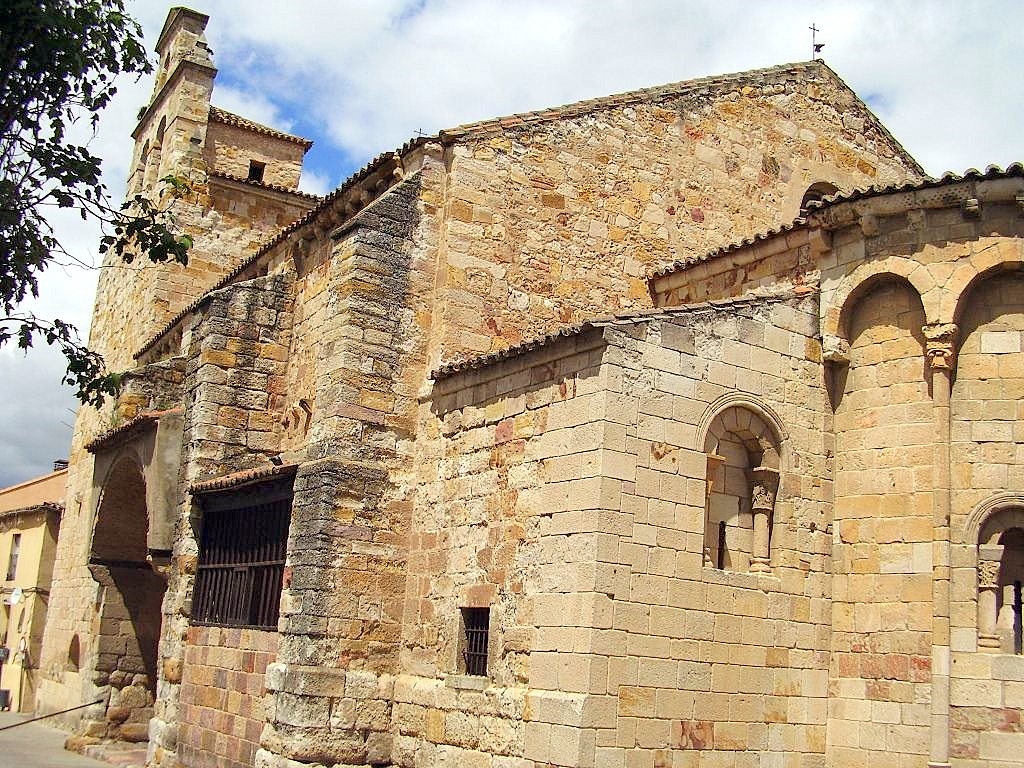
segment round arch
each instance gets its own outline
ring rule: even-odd
[[[705,411],[697,427],[696,435],[697,441],[693,449],[704,453],[709,433],[716,418],[730,408],[737,407],[749,410],[762,419],[772,432],[779,458],[779,470],[783,471],[787,463],[786,448],[788,440],[788,434],[778,414],[772,409],[746,393],[730,392],[716,399]]]
[[[124,452],[113,461],[103,481],[96,507],[92,533],[91,554],[95,558],[145,563],[148,550],[148,515],[146,501],[146,482],[142,466],[135,455],[130,452]]]
[[[991,519],[1004,512],[1015,510],[1024,510],[1024,492],[1010,491],[995,494],[978,503],[968,515],[965,523],[963,535],[963,543],[972,546],[976,546],[982,543],[979,538],[986,523]],[[1023,522],[1024,520],[1024,512],[1021,512]]]
[[[986,281],[1003,273],[1018,272],[1024,269],[1024,251],[1015,254],[1017,258],[1005,260],[1001,259],[996,263],[980,270],[976,264],[966,263],[953,272],[944,291],[941,311],[943,316],[949,318],[948,322],[959,323],[973,291]]]
[[[823,337],[837,337],[849,341],[848,323],[851,309],[865,293],[886,280],[891,280],[904,284],[913,290],[923,306],[926,324],[939,322],[940,310],[931,291],[932,281],[924,267],[915,261],[902,257],[893,256],[881,261],[862,264],[842,280],[839,286],[833,293],[830,301],[824,312],[822,331]]]

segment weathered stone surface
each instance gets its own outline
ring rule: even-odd
[[[175,10],[164,43],[181,70],[141,122],[131,186],[152,194],[157,172],[184,170],[199,186],[181,216],[198,244],[188,269],[157,268],[141,280],[110,264],[99,289],[93,335],[114,366],[139,364],[110,413],[79,415],[43,664],[43,708],[96,699],[79,726],[94,737],[150,738],[153,768],[200,765],[537,768],[541,766],[832,765],[1012,762],[1019,756],[1024,675],[1015,647],[1014,586],[1024,565],[1020,489],[1024,283],[1018,278],[1024,185],[1018,168],[827,203],[793,226],[725,249],[729,242],[793,221],[807,192],[919,181],[920,168],[820,61],[682,84],[448,131],[378,158],[308,216],[255,252],[258,243],[313,204],[295,193],[303,142],[209,108],[213,72],[198,13]],[[194,496],[218,483],[255,483],[271,461],[296,465],[278,631],[190,625],[204,515]],[[171,549],[152,546],[151,490],[107,470],[121,448],[114,421],[180,407],[180,449],[166,462],[132,445],[146,485],[160,461],[173,511]],[[127,561],[138,578],[166,581],[160,638],[145,635],[116,577]],[[91,655],[80,676],[65,673],[66,648],[76,632]],[[119,495],[129,498],[120,537],[96,536]],[[478,669],[466,644],[486,627],[489,646]],[[90,438],[112,431],[107,458],[83,449]],[[249,162],[266,163],[264,185],[246,184]]]

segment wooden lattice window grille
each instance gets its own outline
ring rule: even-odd
[[[489,608],[463,608],[462,612],[465,635],[464,640],[463,658],[466,675],[486,676],[487,670],[489,632]]]
[[[192,616],[194,624],[267,629],[277,628],[292,498],[292,477],[223,493],[213,493],[199,497],[203,515],[197,571],[192,604]]]

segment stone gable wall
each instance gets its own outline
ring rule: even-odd
[[[843,189],[915,178],[917,171],[865,118],[850,92],[822,68],[767,76],[763,82],[727,86],[652,103],[637,103],[461,140],[450,149],[443,283],[447,298],[442,316],[445,359],[462,352],[479,353],[506,346],[546,330],[597,315],[651,305],[646,276],[651,269],[732,242],[792,219],[809,184],[827,178]]]

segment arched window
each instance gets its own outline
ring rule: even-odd
[[[1024,509],[1004,509],[991,516],[980,529],[978,553],[978,644],[980,648],[996,652],[1022,654],[1022,584],[1024,580]]]
[[[80,641],[77,634],[72,637],[69,647],[66,665],[66,670],[75,672],[79,671],[80,665]]]
[[[761,416],[742,406],[732,406],[719,413],[711,423],[705,441],[707,465],[704,547],[704,566],[733,571],[769,572],[770,568],[770,541],[775,502],[779,484],[779,440],[774,431]]]
[[[809,204],[813,202],[821,201],[826,197],[833,195],[839,192],[839,188],[828,182],[821,181],[813,184],[807,189],[801,201],[800,210],[801,217],[807,213]]]

